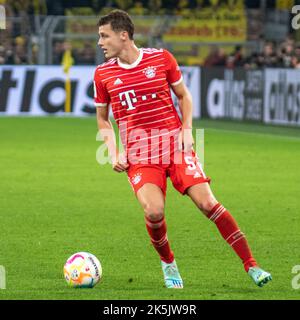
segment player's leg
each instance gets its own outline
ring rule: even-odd
[[[171,249],[167,236],[167,228],[164,214],[164,210],[166,190],[166,172],[161,166],[151,165],[137,165],[132,167],[131,165],[127,173],[129,181],[144,211],[147,232],[155,249],[160,256],[166,287],[171,288],[182,288],[183,284],[175,262],[174,255]]]
[[[136,196],[144,211],[146,226],[149,236],[154,247],[160,256],[162,268],[164,274],[164,278],[167,288],[183,288],[183,283],[177,267],[176,262],[167,237],[167,228],[164,213],[165,196],[160,187],[151,183],[146,183],[137,191]]]
[[[228,210],[223,207],[215,198],[208,183],[200,183],[190,186],[186,191],[186,192],[200,210],[213,222],[214,222],[223,238],[233,249],[240,258],[242,260],[245,270],[258,286],[262,286],[272,279],[271,275],[258,267],[257,263],[253,256],[244,233],[240,229],[235,220]]]
[[[146,183],[137,191],[136,196],[144,211],[144,215],[145,219],[146,227],[152,243],[154,247],[160,256],[161,260],[167,263],[171,263],[174,259],[174,255],[170,247],[169,242],[167,238],[167,230],[164,213],[164,205],[165,201],[163,192],[158,186],[152,183]]]
[[[246,271],[248,272],[249,268],[257,265],[255,260],[247,243],[244,233],[241,231],[232,215],[218,202],[214,196],[208,183],[203,183],[201,184],[197,184],[190,187],[186,190],[187,195],[191,198],[198,208],[206,215],[208,219],[215,223],[218,229],[222,236],[228,244],[232,247],[242,260]]]
[[[188,194],[197,206],[210,220],[214,222],[225,241],[229,244],[243,261],[244,268],[259,287],[271,279],[271,275],[259,268],[252,254],[244,234],[240,229],[232,216],[216,199],[209,185],[210,179],[206,177],[195,153],[193,152],[190,154],[182,154],[182,161],[178,163],[174,163],[170,170],[170,177],[176,189],[183,194]]]

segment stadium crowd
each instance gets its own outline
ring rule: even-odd
[[[247,69],[251,69],[267,67],[274,68],[300,68],[300,43],[296,43],[294,39],[289,36],[282,42],[278,44],[270,41],[264,41],[262,47],[261,51],[253,52],[248,55],[244,54],[245,49],[241,46],[237,45],[232,53],[226,54],[222,47],[214,46],[211,49],[203,64],[203,66],[207,67],[220,66],[228,68],[243,67]]]
[[[75,0],[71,1],[49,0],[0,0],[0,5],[5,5],[7,18],[6,30],[0,30],[0,65],[7,64],[13,65],[22,64],[38,64],[38,45],[37,36],[40,25],[33,17],[43,17],[47,15],[65,15],[67,8],[79,7],[85,14],[94,15],[102,15],[115,8],[120,8],[126,10],[132,15],[174,15],[189,16],[205,7],[210,6],[216,10],[218,7],[227,6],[237,7],[241,6],[252,7],[259,6],[259,1],[225,0],[195,0],[191,1],[183,0],[143,0],[139,1],[127,0]],[[207,66],[221,66],[229,68],[240,67],[250,68],[271,67],[300,68],[300,43],[295,42],[292,36],[288,36],[284,41],[277,43],[261,39],[260,50],[246,55],[244,44],[237,45],[231,53],[226,53],[223,47],[215,45],[211,47],[210,51],[202,65]],[[73,48],[73,56],[75,64],[82,65],[95,65],[96,48],[93,41],[85,40],[80,48]],[[60,64],[66,43],[62,40],[53,42],[52,64]],[[267,5],[272,7],[276,1],[268,0]]]

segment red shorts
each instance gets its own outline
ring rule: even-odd
[[[175,189],[184,195],[189,187],[201,183],[210,182],[210,178],[206,177],[199,162],[198,158],[194,151],[193,151],[187,155],[182,152],[177,153],[177,160],[171,159],[170,164],[139,164],[131,165],[127,171],[128,179],[135,193],[146,183],[151,183],[156,185],[161,188],[162,192],[166,197],[167,179],[169,176]],[[182,161],[178,161],[179,158]]]

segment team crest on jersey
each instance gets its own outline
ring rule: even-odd
[[[143,70],[143,72],[147,78],[151,78],[155,77],[156,73],[156,67],[149,66]]]
[[[132,182],[134,185],[138,184],[141,180],[142,179],[141,175],[143,174],[140,173],[135,174],[132,178],[131,177]]]

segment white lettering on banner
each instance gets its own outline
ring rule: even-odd
[[[0,115],[47,115],[51,114],[60,115],[64,114],[65,90],[65,74],[60,66],[0,66],[0,86],[1,90],[0,99]],[[71,71],[71,95],[72,115],[81,116],[87,115],[91,113],[95,113],[94,101],[93,78],[94,67],[73,67]]]
[[[251,120],[262,121],[263,117],[263,100],[264,78],[264,70],[247,70],[246,73],[246,81],[244,90],[245,108],[245,112],[244,119]]]
[[[213,79],[209,85],[207,92],[206,105],[207,103],[207,109],[209,117],[214,118],[224,117],[225,114],[224,109],[224,81],[216,79]]]
[[[60,116],[64,114],[65,91],[65,75],[61,66],[0,66],[0,115],[35,115],[42,116],[51,114]],[[71,111],[70,115],[77,116],[85,116],[96,113],[96,109],[94,105],[94,88],[93,75],[95,70],[95,66],[73,66],[70,71],[71,79]],[[196,119],[200,117],[200,67],[180,67],[186,84],[190,90],[193,98],[193,115]],[[134,99],[129,92],[124,101],[131,111],[134,107]],[[177,106],[177,99],[173,96],[173,101]],[[111,111],[110,116],[113,116]]]
[[[265,69],[265,84],[264,107],[264,123],[300,125],[300,75],[299,70],[289,69]]]
[[[243,119],[245,106],[244,95],[245,80],[238,80],[234,79],[234,74],[233,70],[224,69],[224,80],[225,102],[225,117],[233,119]]]
[[[233,119],[243,119],[245,107],[244,93],[245,81],[241,80],[234,80],[232,70],[225,70],[225,80],[213,79],[209,84],[207,91],[207,95],[206,100],[207,110],[209,117],[214,118],[221,118],[225,117]]]

